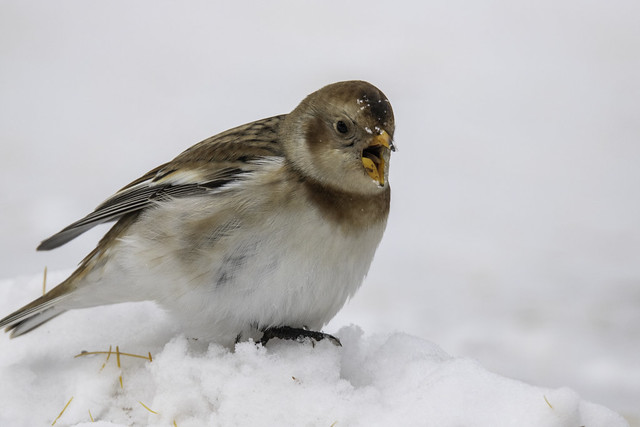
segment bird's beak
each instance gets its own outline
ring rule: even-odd
[[[381,130],[379,134],[372,138],[372,140],[368,147],[363,150],[362,157],[362,163],[368,175],[381,186],[384,186],[385,180],[385,156],[383,150],[388,150],[395,151],[395,147],[394,147],[390,137],[386,131]]]

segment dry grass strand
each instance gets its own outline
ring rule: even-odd
[[[70,404],[74,397],[72,396],[68,402],[66,404],[60,413],[55,419],[51,425],[54,426],[56,423],[58,421],[65,411]]]

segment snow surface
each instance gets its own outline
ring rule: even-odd
[[[623,418],[605,407],[582,401],[570,388],[549,389],[536,387],[489,372],[476,361],[452,357],[432,342],[403,333],[365,335],[358,326],[344,326],[336,332],[344,346],[340,348],[328,342],[302,343],[274,340],[265,347],[249,342],[237,344],[233,352],[218,345],[209,345],[189,340],[173,331],[168,317],[152,303],[130,303],[90,310],[79,310],[55,319],[36,332],[10,342],[4,337],[0,357],[0,426],[64,425],[96,425],[265,426],[273,425],[322,426],[429,425],[434,426],[568,426],[611,427],[628,425]],[[40,276],[27,280],[4,281],[1,288],[10,295],[36,293],[41,289]],[[148,360],[119,353],[150,355]],[[83,351],[104,353],[82,355]]]
[[[203,138],[248,121],[290,111],[305,95],[332,81],[358,78],[373,82],[387,94],[397,116],[396,151],[391,162],[392,207],[388,228],[364,287],[327,327],[331,333],[356,323],[366,335],[339,355],[343,380],[347,354],[382,340],[430,340],[456,358],[472,359],[491,372],[541,387],[555,410],[560,407],[550,389],[570,388],[585,400],[600,403],[623,415],[634,426],[640,426],[640,148],[640,3],[635,0],[592,1],[546,0],[527,3],[509,0],[397,2],[306,2],[277,0],[257,3],[153,0],[90,2],[83,0],[3,0],[0,4],[0,149],[0,278],[0,316],[37,297],[42,268],[66,273],[92,248],[106,227],[97,229],[50,253],[33,252],[39,241],[86,214],[117,189]],[[28,395],[16,412],[52,421],[71,395],[75,397],[59,423],[70,420],[96,385],[87,371],[112,387],[114,379],[99,357],[71,358],[79,350],[106,350],[110,344],[131,352],[150,352],[162,362],[162,347],[179,333],[156,329],[150,320],[159,315],[149,308],[123,306],[66,314],[23,340],[0,339],[2,367],[0,390],[12,399],[0,401],[1,414],[15,413],[8,404]],[[273,346],[262,357],[286,358],[288,347]],[[151,375],[144,364],[127,359],[123,369],[139,368],[139,376]],[[170,405],[159,407],[145,395],[138,399],[167,417]],[[136,374],[126,371],[124,393],[132,393]],[[442,410],[471,410],[472,404],[453,401]],[[64,278],[60,273],[49,275],[50,286]],[[337,357],[332,348],[317,347],[322,352]],[[207,360],[202,354],[184,360]],[[539,395],[529,402],[539,406]]]

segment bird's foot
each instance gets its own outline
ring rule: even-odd
[[[260,344],[265,345],[270,339],[277,338],[285,340],[294,340],[302,343],[305,339],[310,339],[314,347],[316,342],[327,339],[335,345],[340,347],[342,346],[340,340],[332,335],[321,332],[308,330],[301,328],[296,328],[285,326],[275,327],[266,329],[263,331],[263,335],[259,342]]]

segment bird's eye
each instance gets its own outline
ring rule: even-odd
[[[335,124],[336,129],[339,133],[346,134],[349,132],[349,126],[344,121],[340,120]]]

